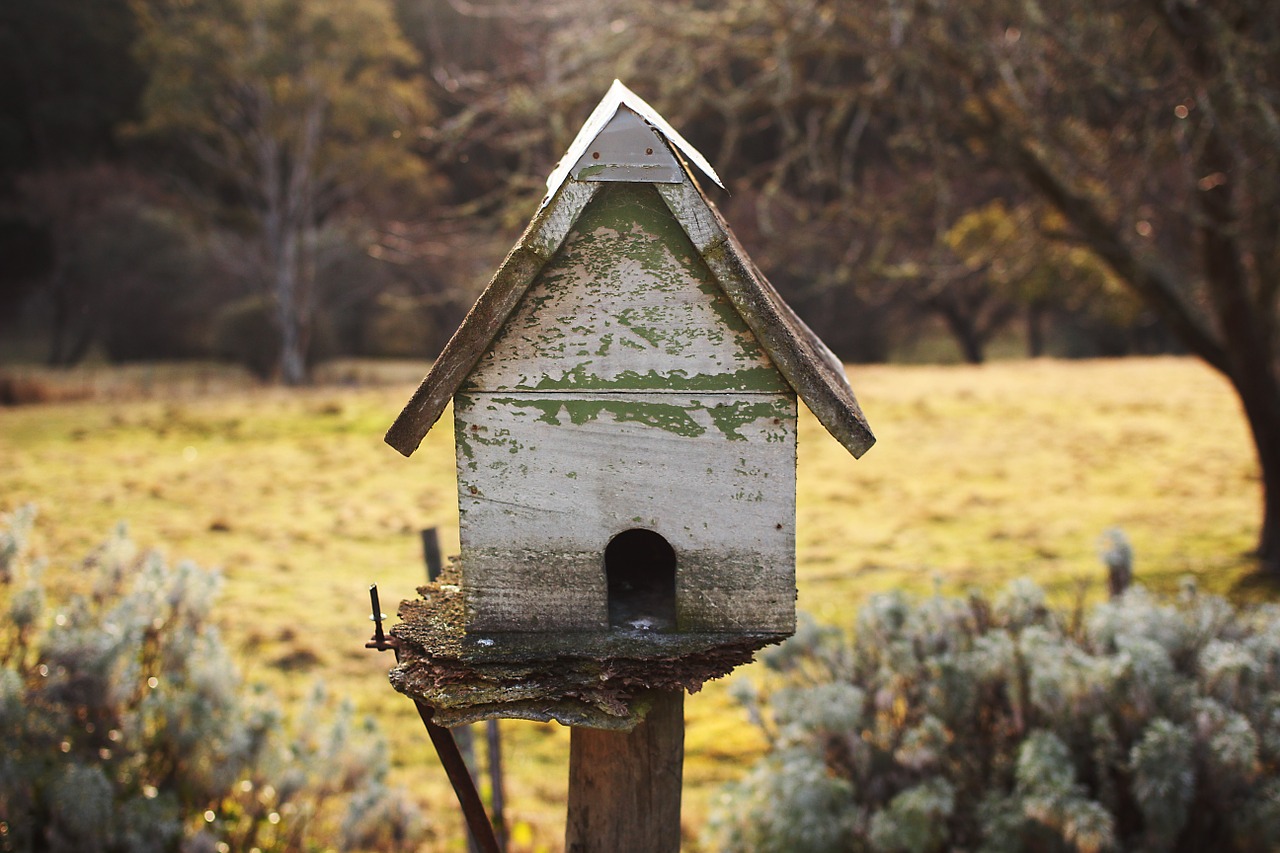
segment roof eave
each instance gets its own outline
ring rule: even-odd
[[[582,210],[599,189],[599,183],[568,181],[551,202],[541,207],[446,345],[409,401],[386,433],[384,441],[406,457],[414,452],[445,410],[453,396],[474,368],[538,274],[560,247]]]
[[[690,238],[728,298],[760,342],[784,378],[828,432],[856,458],[860,458],[876,441],[844,372],[843,364],[792,310],[748,257],[715,207],[694,184],[659,185],[659,193]]]

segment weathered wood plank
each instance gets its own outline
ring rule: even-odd
[[[474,392],[458,396],[455,407],[459,479],[460,531],[468,605],[484,630],[532,629],[530,614],[537,614],[539,627],[607,627],[602,553],[612,536],[631,528],[651,529],[664,537],[677,553],[677,620],[682,630],[789,630],[794,618],[794,561],[796,402],[790,395],[747,395],[740,400],[714,394],[518,394]]]
[[[589,183],[569,182],[562,189],[559,194],[549,206],[543,209],[535,219],[525,241],[530,248],[548,260],[559,250],[569,232],[585,207],[595,195],[598,186]]]
[[[725,232],[706,199],[690,180],[677,184],[663,185],[656,188],[676,219],[680,222],[694,246],[703,253],[727,239]]]
[[[544,264],[544,259],[519,245],[506,258],[494,279],[468,314],[401,413],[385,435],[384,441],[406,456],[411,455],[447,406],[453,394],[473,368],[485,345],[495,334],[518,303],[524,285],[531,281]]]
[[[741,317],[748,323],[772,357],[778,369],[820,422],[855,458],[859,458],[874,444],[875,440],[845,375],[843,365],[780,297],[749,260],[736,239],[730,235],[726,241],[705,253],[704,259]]]
[[[574,727],[571,734],[568,806],[565,853],[676,853],[680,847],[680,821],[684,743],[683,692],[653,693],[653,704],[644,721],[628,733]]]
[[[405,456],[411,455],[447,406],[452,396],[507,320],[541,269],[558,250],[577,217],[595,194],[598,185],[571,183],[531,221],[521,239],[509,253],[404,409],[385,435],[385,441]]]
[[[790,545],[783,535],[794,507],[795,402],[785,397],[726,402],[716,395],[604,395],[586,400],[569,395],[474,394],[460,396],[455,409],[461,501],[470,544],[518,548],[526,541],[550,548],[596,545],[601,523],[617,532],[632,527],[663,527],[672,545],[712,549],[757,548],[776,553]]]

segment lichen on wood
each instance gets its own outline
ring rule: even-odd
[[[433,708],[437,724],[451,726],[493,718],[514,718],[627,731],[642,719],[647,708],[647,694],[652,690],[697,692],[705,682],[717,678],[750,661],[757,650],[786,638],[786,633],[686,633],[617,629],[600,631],[467,633],[459,573],[455,560],[434,583],[419,588],[420,598],[400,603],[400,622],[390,631],[399,643],[398,662],[389,675],[395,689]]]

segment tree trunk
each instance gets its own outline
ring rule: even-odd
[[[1044,321],[1045,311],[1045,306],[1039,303],[1032,303],[1026,307],[1026,332],[1027,354],[1029,358],[1038,358],[1044,355],[1045,347]]]
[[[1236,192],[1237,163],[1231,145],[1216,129],[1206,139],[1200,162],[1204,174],[1217,175],[1218,181],[1201,186],[1196,198],[1202,216],[1200,230],[1208,299],[1222,333],[1229,377],[1240,398],[1254,438],[1262,478],[1264,510],[1257,554],[1262,569],[1280,574],[1280,385],[1274,364],[1269,322],[1276,305],[1254,303],[1246,248],[1239,240],[1240,203]]]
[[[86,356],[94,336],[94,317],[83,290],[77,291],[76,285],[69,279],[64,260],[60,257],[55,262],[55,267],[50,279],[50,289],[52,300],[51,337],[46,363],[52,367],[73,367]],[[66,253],[65,243],[60,240],[57,251]]]
[[[966,363],[976,365],[981,364],[985,361],[984,340],[978,329],[976,321],[959,307],[948,302],[940,302],[939,311],[956,342]]]
[[[1258,365],[1254,371],[1258,376],[1242,381],[1232,376],[1232,382],[1241,400],[1257,453],[1263,494],[1263,513],[1258,545],[1255,553],[1261,569],[1274,575],[1280,575],[1280,389],[1275,388],[1274,380],[1266,365]]]
[[[683,717],[683,691],[654,693],[654,704],[645,719],[631,732],[616,732],[574,727],[571,734],[566,853],[675,853],[679,851],[684,722]]]
[[[1257,556],[1264,570],[1280,576],[1280,418],[1276,418],[1269,426],[1254,429],[1255,440],[1258,444],[1263,488],[1264,509]]]
[[[298,291],[298,237],[295,231],[286,225],[282,230],[276,258],[275,281],[275,291],[278,325],[281,337],[280,360],[280,378],[287,385],[300,385],[306,381],[306,366],[299,320]]]
[[[1106,219],[1087,194],[1073,190],[1029,145],[1009,137],[1004,139],[1022,175],[1081,232],[1091,249],[1166,321],[1174,334],[1196,355],[1228,378],[1243,405],[1257,451],[1263,489],[1263,516],[1256,554],[1262,569],[1280,575],[1280,382],[1276,377],[1266,318],[1276,309],[1273,302],[1253,304],[1241,247],[1237,243],[1236,213],[1231,180],[1222,180],[1198,193],[1197,202],[1202,221],[1200,232],[1204,282],[1208,307],[1220,335],[1199,309],[1179,296],[1185,289],[1171,272],[1173,266],[1151,263],[1138,254],[1119,236],[1123,230]],[[1216,136],[1210,136],[1196,173],[1223,177],[1235,173],[1228,145]],[[992,119],[999,125],[1004,117],[988,102]]]

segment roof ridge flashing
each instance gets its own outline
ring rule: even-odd
[[[547,191],[539,207],[545,207],[572,174],[574,166],[612,119],[620,108],[625,106],[642,119],[685,160],[695,166],[718,186],[724,189],[723,182],[705,157],[676,131],[656,110],[616,78],[609,90],[593,111],[547,180]]]

